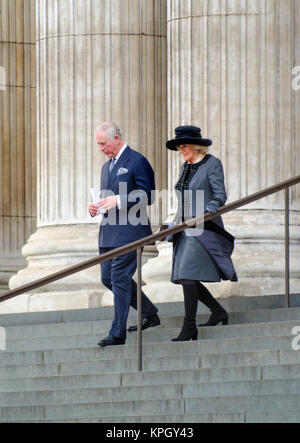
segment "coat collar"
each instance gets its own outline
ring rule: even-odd
[[[201,168],[200,167],[206,163],[212,156],[211,154],[206,154],[206,155],[200,162],[193,164],[189,165],[189,164],[190,163],[186,162],[182,165],[182,167],[179,179],[176,185],[176,188],[185,178],[185,176],[190,165],[190,167],[193,171],[194,169],[194,173],[192,178],[189,183],[189,187],[194,180],[200,172]]]

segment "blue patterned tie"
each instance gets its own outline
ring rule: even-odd
[[[110,160],[109,173],[111,173],[115,165],[116,160],[117,159],[113,158]]]

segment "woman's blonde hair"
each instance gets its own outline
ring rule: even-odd
[[[194,145],[194,150],[202,154],[202,155],[206,155],[208,153],[209,149],[207,146]]]
[[[209,150],[209,147],[208,146],[200,145],[190,145],[194,147],[194,151],[198,152],[203,155],[204,155],[208,154]],[[177,150],[178,152],[179,148],[180,145],[177,146]]]

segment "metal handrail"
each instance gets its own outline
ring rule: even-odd
[[[294,186],[300,183],[300,174],[290,179],[241,199],[222,207],[214,214],[208,213],[200,217],[189,220],[183,223],[164,230],[106,253],[45,277],[11,290],[5,293],[0,296],[0,303],[8,300],[30,291],[49,284],[104,262],[133,251],[137,250],[138,254],[137,267],[138,265],[138,294],[137,292],[138,303],[138,367],[140,372],[142,369],[142,323],[141,312],[142,260],[142,248],[161,240],[169,236],[179,233],[188,228],[193,228],[199,224],[213,219],[218,216],[225,214],[273,194],[277,193],[283,190],[285,191],[285,303],[286,307],[290,307],[290,287],[289,283],[290,279],[289,264],[289,207],[290,187]]]

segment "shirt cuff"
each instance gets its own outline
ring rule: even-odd
[[[116,196],[117,200],[117,207],[120,211],[121,207],[121,200],[120,195],[118,195]]]

